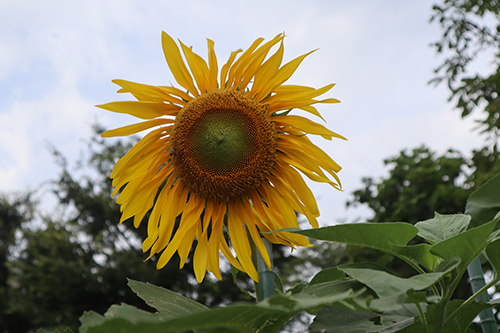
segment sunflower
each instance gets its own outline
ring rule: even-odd
[[[281,66],[284,51],[282,34],[263,44],[264,38],[259,38],[245,51],[239,49],[233,52],[219,71],[213,40],[208,40],[208,63],[179,40],[184,59],[176,42],[167,34],[162,32],[162,45],[167,62],[177,83],[184,89],[168,86],[153,86],[122,80],[112,80],[122,88],[118,92],[132,94],[138,101],[122,101],[103,104],[98,107],[111,111],[130,114],[146,121],[103,132],[102,137],[126,136],[146,130],[151,130],[117,162],[111,174],[117,203],[121,205],[121,222],[133,217],[135,227],[147,220],[147,237],[143,243],[143,252],[149,251],[149,258],[158,253],[157,269],[164,267],[176,251],[180,257],[182,269],[196,237],[197,242],[193,260],[195,276],[200,283],[208,270],[220,280],[219,251],[238,269],[247,273],[253,280],[258,281],[258,275],[251,258],[251,239],[269,267],[270,260],[261,236],[273,243],[292,247],[310,245],[306,237],[288,232],[268,233],[286,227],[298,227],[296,212],[305,215],[312,227],[317,228],[319,212],[315,198],[298,171],[314,181],[324,182],[340,190],[340,182],[337,174],[342,168],[311,141],[306,134],[319,135],[326,139],[345,138],[302,116],[288,114],[291,109],[300,109],[323,119],[313,104],[318,103],[338,103],[337,99],[313,99],[330,90],[334,83],[319,89],[295,85],[284,85],[309,52]],[[269,56],[271,48],[279,43],[277,51]],[[224,235],[223,230],[227,230],[228,240]]]

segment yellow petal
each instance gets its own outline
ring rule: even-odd
[[[143,84],[133,82],[124,80],[115,79],[111,81],[123,88],[117,91],[121,93],[126,92],[145,97],[150,97],[151,100],[162,101],[166,101],[170,103],[182,105],[186,104],[183,100],[173,96],[160,87]]]
[[[235,89],[238,88],[241,78],[241,74],[244,70],[248,64],[252,53],[264,39],[263,38],[259,38],[253,42],[251,46],[242,53],[242,54],[231,67],[229,71],[229,75],[228,79],[227,86]]]
[[[278,86],[275,90],[275,94],[270,97],[266,99],[266,103],[273,104],[271,103],[280,102],[294,100],[309,100],[313,98],[317,97],[325,93],[335,86],[335,84],[330,84],[326,86],[319,89],[316,89],[308,87],[292,86],[295,88],[280,90]]]
[[[226,209],[226,204],[222,205],[213,201],[214,209],[212,216],[211,228],[212,232],[208,241],[208,248],[207,252],[208,260],[208,268],[214,275],[217,279],[221,280],[222,278],[220,273],[219,262],[220,238],[223,234],[222,230],[224,217]]]
[[[194,98],[185,92],[179,89],[174,87],[162,86],[158,86],[158,88],[164,91],[169,94],[175,95],[179,97],[185,103],[186,103]]]
[[[276,72],[274,76],[270,77],[268,81],[264,84],[262,89],[260,91],[256,96],[257,100],[261,101],[271,93],[277,87],[289,79],[298,67],[305,57],[315,51],[315,50],[298,57],[283,66]]]
[[[190,229],[182,233],[182,240],[179,244],[177,250],[180,260],[179,268],[182,269],[187,259],[187,257],[192,247],[196,232],[199,227],[199,224],[194,224]],[[202,275],[196,277],[201,277],[202,281],[207,270],[204,270]]]
[[[235,203],[230,201],[228,204],[228,218],[231,223],[228,223],[228,230],[232,245],[235,251],[239,261],[244,270],[254,281],[258,281],[258,275],[254,265],[251,258],[252,257],[250,243],[249,243],[247,234],[242,221],[235,207]]]
[[[176,115],[181,108],[180,106],[169,104],[155,102],[143,101],[120,101],[99,105],[95,105],[101,108],[107,110],[120,113],[125,113],[143,119],[150,119],[159,117],[167,115]]]
[[[179,41],[181,45],[182,49],[197,85],[201,94],[206,93],[209,89],[209,85],[208,81],[209,71],[208,67],[204,59],[203,59],[192,51],[192,48],[189,48]]]
[[[157,263],[157,268],[160,269],[164,267],[170,259],[174,253],[178,250],[181,243],[184,239],[185,234],[192,228],[195,223],[200,223],[199,219],[205,205],[204,199],[199,198],[195,198],[193,194],[190,201],[194,199],[194,204],[192,205],[192,209],[188,210],[182,215],[181,220],[179,227],[174,236],[161,255]],[[158,240],[155,245],[160,241]]]
[[[161,118],[163,119],[156,119],[147,121],[126,126],[111,130],[108,130],[101,134],[102,137],[109,137],[126,136],[140,132],[155,126],[158,126],[163,124],[174,123],[174,119]]]
[[[193,263],[194,272],[198,282],[201,283],[206,273],[208,262],[208,254],[207,233],[206,231],[201,234],[201,237],[198,237],[198,243],[195,250],[194,254]]]
[[[129,163],[130,160],[135,158],[137,159],[141,157],[143,151],[146,151],[160,139],[162,135],[164,130],[161,128],[158,129],[154,130],[149,133],[145,136],[128,151],[116,164],[110,177],[114,178],[118,172],[119,173],[122,165]]]
[[[287,115],[285,116],[276,116],[271,119],[278,124],[282,124],[294,127],[297,129],[306,133],[320,135],[326,139],[331,140],[332,137],[341,138],[339,139],[348,140],[340,135],[334,132],[329,130],[322,125],[314,122],[304,117],[293,115]]]
[[[277,168],[275,176],[278,178],[284,179],[289,185],[293,187],[294,191],[299,198],[304,204],[315,216],[319,216],[319,210],[316,201],[312,192],[303,179],[297,171],[291,167],[287,165],[283,165],[279,164],[279,168],[284,168],[281,170]]]
[[[319,226],[316,217],[319,216],[319,212],[316,214],[312,214],[308,207],[302,204],[299,200],[296,193],[293,190],[291,186],[280,178],[270,175],[269,179],[274,185],[274,186],[279,193],[282,194],[283,198],[287,200],[295,211],[306,216],[310,224],[313,228],[317,228]]]
[[[266,88],[266,83],[270,81],[276,74],[281,64],[283,58],[284,50],[283,42],[281,42],[280,46],[276,53],[271,56],[257,71],[255,75],[254,82],[250,91],[250,96],[259,96],[263,95],[264,97],[268,96],[260,93]],[[260,97],[256,100],[260,100],[264,98]]]
[[[271,269],[271,264],[269,255],[265,246],[262,240],[254,223],[253,222],[256,218],[253,213],[250,209],[250,205],[249,201],[244,204],[238,202],[235,206],[238,211],[239,216],[243,219],[245,225],[252,238],[253,241],[265,262],[268,268]]]
[[[217,87],[217,82],[218,66],[217,59],[214,48],[214,43],[211,39],[207,39],[208,49],[209,72],[209,84],[208,88],[211,89],[216,89]]]
[[[192,77],[187,69],[180,53],[177,45],[173,39],[169,35],[162,31],[162,45],[165,57],[169,67],[176,81],[183,87],[196,97],[200,95],[199,94],[193,83]]]
[[[234,61],[238,53],[242,52],[243,51],[242,49],[238,49],[238,50],[231,52],[231,54],[227,62],[223,66],[221,70],[220,79],[220,88],[222,89],[227,87],[228,86],[228,82],[226,82],[226,79],[229,69]]]
[[[239,270],[245,272],[245,271],[238,260],[235,257],[232,253],[224,237],[221,237],[221,241],[220,242],[221,248],[220,248],[222,252],[226,258],[232,265],[233,266]]]
[[[243,71],[238,74],[235,79],[235,82],[240,82],[238,85],[240,91],[244,91],[247,86],[252,79],[255,75],[257,71],[266,57],[270,49],[276,44],[281,41],[284,37],[282,33],[280,33],[270,41],[261,46],[252,54],[248,64]]]
[[[196,201],[192,198],[187,202],[187,191],[183,188],[183,184],[178,181],[173,184],[172,191],[167,192],[164,205],[165,209],[158,212],[163,215],[158,228],[158,240],[153,246],[151,250],[152,253],[158,253],[166,247],[171,239],[173,228],[176,222],[176,219],[179,215],[177,208],[180,207],[190,209],[196,205]],[[178,193],[182,190],[181,194]]]
[[[289,145],[297,149],[300,147],[301,150],[307,152],[314,160],[318,161],[320,165],[326,170],[330,170],[334,172],[340,172],[342,168],[326,153],[321,149],[312,143],[307,136],[303,136],[299,137],[290,135],[280,135],[279,137],[281,140],[278,140],[278,146],[282,144],[282,140],[289,142]]]

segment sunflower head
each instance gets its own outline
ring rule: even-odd
[[[332,88],[333,84],[317,89],[304,86],[284,84],[310,52],[282,65],[284,36],[280,34],[266,43],[260,37],[247,49],[234,51],[219,71],[213,40],[208,40],[208,62],[179,41],[180,48],[170,36],[163,32],[162,41],[165,57],[176,81],[182,88],[145,85],[122,80],[113,80],[122,88],[118,91],[131,93],[138,100],[103,104],[98,106],[110,111],[126,113],[145,120],[139,123],[104,132],[102,137],[123,136],[151,129],[125,156],[117,162],[111,176],[122,212],[121,221],[132,217],[137,228],[148,211],[152,211],[147,221],[148,236],[143,245],[143,250],[150,253],[149,258],[158,253],[157,267],[162,268],[177,251],[184,265],[196,237],[197,243],[193,257],[194,272],[200,282],[208,269],[220,280],[219,251],[237,268],[248,273],[251,278],[258,282],[258,275],[252,262],[249,238],[253,241],[269,267],[270,261],[261,237],[267,238],[270,242],[287,245],[291,247],[310,245],[305,237],[287,232],[268,232],[290,227],[298,227],[296,212],[305,215],[312,227],[317,227],[318,208],[313,195],[300,173],[314,181],[324,182],[340,190],[340,182],[337,175],[341,168],[323,151],[311,142],[307,135],[319,135],[326,139],[344,138],[323,126],[305,117],[288,113],[294,108],[306,111],[322,119],[314,104],[319,103],[338,103],[336,99],[315,99]],[[179,217],[180,223],[174,233],[175,220]],[[229,244],[223,234],[224,229],[228,234]],[[278,44],[277,50],[270,55],[271,49]]]
[[[257,188],[266,178],[275,163],[277,134],[267,110],[267,105],[261,104],[241,91],[230,89],[214,90],[188,102],[178,115],[171,136],[171,153],[174,165],[182,179],[189,188],[209,199],[227,201]]]

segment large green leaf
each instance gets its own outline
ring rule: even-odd
[[[277,295],[263,302],[255,304],[233,304],[226,307],[189,314],[175,318],[160,313],[154,315],[127,305],[112,306],[103,317],[93,312],[85,313],[80,319],[82,323],[80,333],[114,332],[129,333],[142,332],[155,333],[182,332],[192,330],[218,333],[253,332],[258,331],[264,333],[276,332],[287,320],[300,311],[311,309],[318,309],[326,305],[332,305],[343,306],[343,301],[360,295],[349,290],[335,294],[321,297],[303,294],[298,297],[286,297],[282,295]]]
[[[500,210],[500,173],[484,184],[470,196],[466,206],[466,214],[471,215],[472,219],[470,227],[476,227],[494,219]]]
[[[498,239],[489,244],[486,248],[486,252],[488,259],[495,270],[498,277],[500,277],[500,239]]]
[[[415,225],[418,229],[418,235],[433,244],[438,243],[454,236],[466,230],[471,218],[470,216],[461,214],[447,215],[442,215],[436,212],[434,218],[424,221],[416,223]]]
[[[459,272],[463,273],[472,260],[478,256],[486,247],[488,238],[493,230],[499,218],[496,219],[473,229],[468,230],[455,236],[436,244],[431,247],[430,252],[444,259],[455,257],[460,257],[462,261],[458,267]]]
[[[134,292],[150,306],[159,311],[160,313],[175,317],[181,317],[193,313],[210,310],[209,308],[195,301],[178,294],[162,287],[159,287],[149,283],[145,283],[128,279],[128,284],[132,291]]]
[[[309,328],[309,332],[326,333],[326,332],[343,333],[386,332],[387,333],[396,332],[408,326],[413,324],[413,318],[418,315],[418,311],[413,304],[402,305],[401,309],[393,311],[388,311],[381,315],[370,311],[353,311],[349,309],[333,307],[325,307],[320,311]]]
[[[389,297],[405,293],[410,290],[421,290],[426,289],[438,281],[446,273],[458,265],[459,264],[455,260],[454,264],[450,265],[448,271],[417,275],[409,278],[401,278],[388,273],[384,271],[370,269],[364,268],[358,264],[339,265],[338,268],[343,271],[354,279],[364,284],[373,290],[380,298]]]
[[[324,307],[314,319],[312,324],[309,327],[309,332],[312,333],[361,333],[378,331],[382,325],[376,325],[368,319],[378,316],[375,313],[362,311],[354,311],[347,309],[332,307]]]
[[[279,231],[287,231],[304,235],[310,238],[343,243],[368,247],[387,252],[393,253],[390,243],[397,245],[405,245],[418,233],[418,229],[412,225],[407,223],[397,222],[399,223],[366,223],[344,224],[333,226],[307,230],[302,230],[293,228],[283,229]]]
[[[303,288],[300,294],[314,295],[318,297],[330,295],[335,295],[344,292],[348,290],[361,290],[365,286],[357,281],[351,280],[337,280],[335,281],[331,281],[313,284],[314,285],[309,285]]]

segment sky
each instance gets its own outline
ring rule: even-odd
[[[155,85],[177,85],[166,64],[161,45],[162,30],[191,47],[206,59],[208,37],[214,41],[219,63],[224,63],[232,50],[245,49],[259,36],[268,40],[285,31],[285,60],[290,60],[311,50],[320,49],[306,58],[289,82],[318,88],[333,82],[337,85],[324,96],[340,99],[342,103],[317,106],[330,128],[349,140],[313,140],[344,168],[339,174],[344,191],[339,192],[325,184],[308,183],[316,195],[321,215],[318,220],[323,227],[344,221],[365,220],[372,215],[367,208],[345,210],[345,202],[352,198],[351,193],[361,187],[361,178],[369,176],[378,179],[389,174],[382,160],[396,155],[404,148],[412,149],[424,144],[441,154],[451,147],[465,153],[482,146],[483,139],[474,128],[473,119],[462,120],[448,99],[449,93],[444,85],[437,88],[427,83],[442,60],[429,45],[441,35],[439,25],[429,23],[433,1],[336,1],[260,0],[248,1],[204,0],[168,1],[29,1],[0,1],[0,193],[35,189],[44,209],[50,210],[51,195],[45,182],[57,177],[60,169],[46,147],[50,143],[74,164],[85,149],[85,143],[92,135],[91,126],[96,122],[109,129],[135,123],[136,118],[99,109],[95,105],[120,100],[133,100],[131,95],[117,94],[112,79],[121,79]],[[483,64],[481,69],[488,70],[488,64]]]

